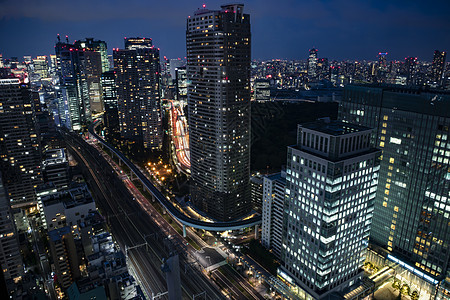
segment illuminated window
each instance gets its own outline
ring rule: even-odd
[[[390,184],[388,182],[386,185],[386,189],[390,189]]]
[[[388,116],[386,115],[384,115],[383,120],[387,121],[388,120]]]
[[[387,202],[385,200],[383,203],[383,207],[387,207]]]
[[[379,146],[382,147],[384,147],[384,142],[380,142]]]
[[[395,212],[398,212],[399,210],[398,206],[395,206],[394,209]]]
[[[385,192],[386,195],[389,195],[389,190],[386,189]]]
[[[382,125],[385,129],[387,127],[387,123],[382,123]]]
[[[386,130],[384,129],[382,129],[381,133],[384,134],[386,134]]]
[[[393,230],[395,230],[395,225],[393,223],[391,226],[392,231]]]
[[[389,161],[390,163],[394,163],[395,159],[391,157]]]

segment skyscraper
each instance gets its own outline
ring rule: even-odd
[[[314,79],[317,75],[317,65],[318,61],[317,56],[318,50],[314,48],[313,48],[309,50],[308,64],[307,69],[307,74],[310,79]]]
[[[85,67],[86,66],[85,57],[85,52],[73,45],[69,44],[67,38],[66,43],[61,42],[58,35],[58,41],[55,47],[55,51],[57,58],[57,71],[59,75],[59,81],[62,91],[62,96],[59,104],[60,116],[64,121],[64,126],[72,130],[80,130],[82,126],[91,121],[91,112],[89,92]]]
[[[281,270],[286,273],[304,290],[315,299],[324,299],[331,293],[341,291],[351,286],[362,277],[361,268],[365,259],[377,181],[379,167],[377,157],[380,151],[370,146],[371,128],[325,119],[298,126],[297,145],[288,147],[286,185],[286,198],[284,208],[282,257],[283,265]]]
[[[79,48],[100,53],[101,59],[101,72],[106,72],[110,70],[110,66],[107,51],[107,43],[104,41],[99,40],[95,40],[92,38],[87,38],[84,40],[75,41],[74,45]]]
[[[187,73],[185,65],[184,67],[180,67],[175,70],[176,76],[176,84],[177,100],[180,101],[184,102],[185,105],[187,102]]]
[[[404,68],[404,72],[406,76],[406,85],[414,85],[415,83],[415,77],[417,70],[417,57],[407,57],[406,59],[405,57]]]
[[[159,50],[152,45],[152,40],[148,38],[125,38],[125,45],[126,49],[116,49],[113,51],[117,90],[120,132],[123,138],[137,141],[142,143],[145,148],[156,149],[161,149],[163,137],[160,97],[160,65]]]
[[[118,116],[118,107],[117,92],[115,76],[115,71],[108,71],[103,73],[102,74],[101,81],[103,93],[103,97],[105,110],[105,123],[107,127],[111,128],[118,127],[119,123]]]
[[[101,85],[102,65],[101,56],[101,52],[89,51],[84,51],[85,61],[86,82],[87,82],[89,97],[90,104],[90,108],[92,112],[100,112],[104,110],[104,106],[103,93]]]
[[[442,52],[438,50],[435,50],[433,58],[431,74],[431,80],[435,83],[439,85],[440,85],[442,81],[442,77],[444,69],[446,57],[446,52]]]
[[[250,16],[243,12],[244,6],[239,4],[221,6],[221,10],[208,10],[204,6],[187,19],[187,75],[190,82],[188,89],[188,100],[191,164],[191,196],[194,204],[215,219],[224,221],[238,218],[248,213],[251,207],[249,177],[250,179],[250,62],[251,58],[250,43]]]
[[[39,140],[35,117],[34,104],[30,90],[19,82],[19,79],[14,78],[12,79],[0,79],[0,121],[0,170],[3,175],[3,181],[8,193],[8,197],[13,208],[17,207],[30,205],[35,203],[36,199],[34,188],[42,182],[40,154]]]
[[[434,285],[448,275],[449,257],[450,229],[448,225],[450,221],[449,189],[450,185],[450,142],[450,93],[434,91],[425,91],[417,88],[346,86],[340,107],[339,115],[342,120],[374,128],[373,140],[382,151],[379,181],[375,202],[373,222],[369,241],[385,250],[389,259],[398,259],[415,268],[415,274],[425,273],[427,281]]]
[[[387,57],[388,53],[386,52],[379,52],[378,55],[378,63],[380,70],[385,71],[386,71],[387,65]]]
[[[33,59],[33,62],[34,72],[40,76],[42,78],[48,78],[49,76],[49,68],[47,56],[37,56],[37,58]]]

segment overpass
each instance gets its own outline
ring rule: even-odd
[[[131,171],[141,182],[148,192],[165,208],[168,213],[182,224],[183,224],[183,233],[185,236],[185,226],[187,226],[199,229],[203,229],[209,231],[219,231],[233,230],[250,227],[252,226],[261,224],[263,218],[259,215],[248,219],[223,222],[208,222],[195,219],[183,213],[172,204],[155,186],[126,156],[95,133],[95,127],[99,124],[97,121],[90,125],[88,131],[94,137],[104,146],[117,156]]]

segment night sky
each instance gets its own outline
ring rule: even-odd
[[[385,51],[389,52],[388,60],[403,59],[407,56],[416,56],[420,60],[431,61],[434,49],[450,51],[450,0],[427,1],[423,0],[393,0],[389,1],[355,0],[249,0],[242,1],[245,5],[244,11],[251,14],[252,34],[252,59],[284,58],[289,59],[306,59],[309,48],[316,47],[319,51],[319,57],[326,57],[330,59],[375,60],[378,52]],[[123,38],[135,36],[151,37],[155,46],[161,48],[161,56],[172,58],[185,56],[185,34],[186,18],[205,2],[208,9],[217,9],[223,4],[231,1],[143,0],[0,0],[0,52],[5,57],[30,55],[34,56],[54,54],[54,45],[58,32],[62,36],[69,35],[70,42],[87,37],[104,40],[108,43],[109,52],[118,47],[123,48]]]

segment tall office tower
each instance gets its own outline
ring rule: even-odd
[[[18,239],[15,227],[14,220],[10,211],[10,203],[4,186],[2,182],[2,176],[0,171],[0,265],[3,272],[3,276],[6,281],[10,280],[15,281],[19,280],[23,274],[24,270],[23,264],[20,252]]]
[[[245,215],[251,210],[250,183],[250,64],[251,58],[250,37],[250,16],[243,13],[243,5],[222,5],[220,10],[208,10],[204,6],[187,19],[187,75],[190,82],[188,89],[188,100],[191,164],[191,197],[194,204],[213,218],[223,221],[235,219]]]
[[[50,253],[55,267],[56,278],[63,289],[67,289],[80,275],[80,272],[76,247],[70,226],[67,226],[62,228],[52,230],[48,232],[50,249]]]
[[[110,70],[110,65],[107,52],[107,43],[104,41],[99,40],[95,40],[92,38],[87,38],[84,40],[75,41],[74,45],[78,48],[100,53],[101,59],[101,73],[106,72]]]
[[[317,71],[317,75],[319,79],[325,79],[329,80],[330,78],[330,66],[327,58],[320,58],[319,60],[318,58]]]
[[[176,74],[176,82],[177,100],[180,101],[184,102],[186,105],[187,101],[187,87],[188,85],[186,68],[184,65],[184,67],[180,67],[175,70]]]
[[[126,49],[115,49],[113,53],[114,59],[114,66],[116,74],[116,79],[120,132],[123,138],[137,141],[142,143],[145,148],[154,149],[160,149],[162,146],[163,135],[162,130],[161,107],[160,100],[160,65],[159,50],[152,45],[152,40],[148,38],[125,38],[125,45]]]
[[[89,93],[85,65],[85,52],[67,42],[65,43],[60,42],[59,37],[55,47],[55,51],[57,58],[57,70],[59,74],[59,82],[62,90],[63,90],[60,108],[64,110],[60,115],[64,115],[66,121],[64,125],[71,130],[81,130],[82,126],[91,121],[91,111]]]
[[[446,56],[446,52],[442,52],[438,50],[435,50],[433,58],[431,74],[431,79],[434,83],[439,84],[443,83],[442,82],[443,73],[445,65]]]
[[[378,55],[378,63],[380,70],[385,71],[387,71],[387,57],[388,53],[386,52],[379,52]]]
[[[113,70],[106,72],[102,73],[101,82],[102,87],[103,91],[103,98],[105,110],[105,122],[106,126],[110,128],[114,128],[119,126],[118,113],[117,92],[115,76],[115,72]]]
[[[0,56],[0,68],[3,68],[4,66],[3,61],[3,57],[1,53]]]
[[[380,168],[379,184],[375,202],[374,217],[369,241],[387,251],[388,259],[398,259],[415,269],[414,274],[425,274],[424,278],[430,283],[435,284],[444,278],[449,270],[448,249],[450,241],[449,213],[450,159],[449,129],[450,125],[450,93],[425,91],[416,88],[345,86],[339,113],[340,118],[345,121],[375,128],[374,140],[383,152]]]
[[[406,59],[405,57],[404,68],[404,72],[406,76],[406,85],[414,85],[415,83],[415,76],[417,72],[417,57],[407,57]]]
[[[283,172],[270,175],[263,178],[262,199],[262,230],[261,239],[262,245],[273,252],[277,258],[281,258],[282,242],[283,220],[286,180],[286,173],[284,170]]]
[[[85,61],[85,66],[86,78],[88,89],[89,94],[90,106],[92,112],[100,112],[104,110],[103,90],[101,84],[102,68],[101,53],[93,51],[84,51]]]
[[[50,65],[49,69],[50,75],[51,75],[53,80],[58,79],[57,76],[58,64],[57,62],[58,60],[56,55],[50,55]]]
[[[0,169],[3,175],[3,181],[8,193],[8,197],[13,208],[35,204],[36,198],[34,188],[41,183],[39,137],[36,128],[36,122],[33,102],[30,90],[24,85],[20,84],[19,79],[0,79],[0,159]]]
[[[323,299],[335,292],[339,292],[351,286],[362,277],[362,268],[367,248],[379,167],[377,157],[381,151],[370,147],[371,128],[325,119],[298,126],[297,145],[288,147],[286,185],[286,197],[284,209],[282,257],[283,265],[280,269],[288,274],[298,285],[315,299]]]
[[[175,81],[176,79],[176,70],[181,67],[184,67],[185,65],[185,61],[184,61],[179,58],[177,59],[170,59],[170,73],[172,81]]]
[[[34,73],[38,74],[40,77],[41,78],[48,78],[49,76],[49,68],[47,56],[37,56],[37,58],[35,59],[33,59]]]
[[[309,78],[314,79],[317,75],[317,63],[318,61],[317,56],[318,50],[314,48],[313,48],[309,50],[308,64],[307,69],[307,74]]]

